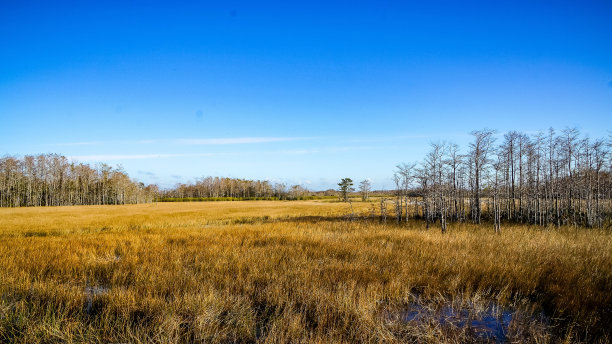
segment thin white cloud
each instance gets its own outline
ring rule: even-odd
[[[188,145],[217,145],[240,144],[268,143],[271,142],[281,142],[303,140],[307,138],[274,137],[243,137],[241,138],[207,138],[181,139],[173,140],[174,143]]]
[[[298,155],[312,154],[333,153],[340,153],[350,151],[361,151],[378,149],[395,148],[394,146],[377,147],[375,146],[329,146],[325,147],[316,148],[308,149],[310,148],[298,149],[287,149],[275,151],[271,151],[263,152],[261,153],[272,154]]]
[[[55,144],[58,146],[72,146],[95,145],[115,145],[119,144],[124,145],[141,145],[160,144],[183,145],[221,145],[244,144],[252,144],[276,142],[281,142],[296,141],[314,139],[313,137],[236,137],[234,138],[189,138],[167,139],[154,139],[132,140],[104,141],[89,141],[83,142],[61,143]]]
[[[285,155],[293,155],[316,154],[323,151],[316,149],[297,149],[295,150],[261,151],[230,152],[216,153],[195,153],[173,154],[109,154],[81,155],[69,156],[68,158],[72,160],[79,161],[95,162],[104,161],[135,160],[171,158],[192,157],[206,157],[217,156],[240,155],[248,154],[249,155],[255,155],[259,154],[274,155],[280,154]],[[340,152],[352,149],[348,147],[332,147],[324,150],[326,152]],[[357,149],[363,149],[361,146]]]
[[[72,142],[56,143],[55,146],[83,146],[88,145],[92,146],[94,145],[98,146],[105,145],[111,145],[122,144],[120,145],[129,144],[152,144],[158,142],[154,140],[127,141],[122,141],[96,141],[76,142]]]
[[[209,153],[197,153],[195,154],[133,154],[129,155],[113,154],[89,155],[72,156],[68,157],[73,160],[82,161],[104,161],[127,160],[155,159],[162,158],[189,157],[198,157],[211,156],[215,154]]]
[[[61,143],[55,144],[58,146],[75,146],[94,145],[100,145],[105,143],[102,141],[87,141],[85,142],[79,142],[65,143]]]
[[[367,151],[385,149],[398,149],[403,147],[395,146],[374,147],[372,146],[329,146],[325,147],[270,150],[240,151],[197,153],[156,153],[148,154],[102,154],[69,156],[68,158],[78,161],[107,161],[130,160],[155,159],[171,158],[200,157],[227,156],[240,156],[247,155],[251,156],[258,155],[284,155],[288,156],[297,155],[324,154],[331,154],[342,153],[350,151]]]
[[[394,142],[412,140],[434,139],[440,137],[449,138],[457,138],[466,136],[466,134],[457,132],[455,133],[446,133],[442,134],[436,133],[427,133],[407,135],[391,136],[365,137],[354,138],[350,137],[344,139],[344,142],[351,143],[367,143],[390,142]]]
[[[430,139],[437,136],[429,134],[414,134],[416,135],[393,136],[369,137],[278,137],[240,137],[218,138],[187,138],[165,139],[118,140],[116,141],[90,141],[66,143],[58,143],[57,146],[73,146],[96,145],[100,146],[107,145],[152,145],[156,144],[189,146],[206,145],[239,145],[295,141],[318,140],[332,140],[350,144],[357,143],[372,143],[393,142],[417,139]],[[454,137],[465,136],[468,134],[446,134],[445,137]]]

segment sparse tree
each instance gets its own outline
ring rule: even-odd
[[[371,190],[371,183],[369,179],[365,179],[361,181],[359,185],[359,189],[362,197],[362,201],[366,201],[369,199],[369,195]]]
[[[407,164],[403,163],[396,166],[396,170],[395,174],[398,179],[397,187],[398,195],[403,199],[404,209],[404,217],[407,222],[409,218],[408,206],[409,202],[409,191],[412,185],[414,178],[414,169],[416,165],[415,163]],[[401,206],[400,208],[400,219],[401,217]]]
[[[494,143],[493,130],[485,129],[478,131],[474,131],[471,133],[474,137],[474,141],[470,145],[470,160],[473,165],[473,182],[472,187],[473,209],[472,213],[473,217],[473,222],[480,224],[482,212],[481,205],[481,181],[486,174],[490,163],[489,154]]]

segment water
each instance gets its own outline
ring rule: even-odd
[[[503,309],[492,304],[488,305],[483,308],[477,309],[470,304],[465,305],[460,308],[446,304],[441,306],[433,307],[427,307],[420,303],[415,302],[398,311],[387,311],[387,318],[391,320],[398,320],[404,323],[426,324],[434,322],[444,326],[466,331],[477,340],[491,341],[499,343],[508,342],[508,330],[513,319],[513,312],[507,309]]]
[[[103,286],[86,286],[85,289],[86,300],[85,301],[85,310],[86,314],[91,315],[95,314],[94,305],[94,298],[97,296],[103,295],[109,292],[110,288]]]

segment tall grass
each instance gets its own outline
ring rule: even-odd
[[[531,228],[526,226],[508,226],[497,236],[489,227],[464,224],[451,225],[446,235],[415,222],[402,227],[366,219],[369,203],[352,204],[362,220],[349,221],[342,218],[349,210],[346,204],[314,201],[262,202],[167,203],[138,205],[0,209],[0,341],[5,342],[271,342],[470,342],[483,339],[473,328],[450,318],[448,308],[468,310],[470,321],[490,313],[491,306],[499,316],[507,309],[513,316],[503,335],[509,340],[524,342],[610,342],[612,302],[612,233],[600,230]]]

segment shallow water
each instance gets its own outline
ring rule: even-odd
[[[110,290],[111,289],[106,286],[86,286],[85,289],[86,298],[85,303],[85,313],[89,315],[93,315],[94,297],[98,296],[103,295],[109,292]]]
[[[472,337],[477,340],[491,341],[499,343],[509,342],[508,334],[513,318],[514,312],[508,309],[503,309],[492,304],[485,306],[487,307],[477,309],[469,304],[465,305],[461,308],[452,306],[447,304],[431,307],[425,306],[421,303],[415,302],[397,311],[387,311],[386,317],[390,320],[402,321],[402,323],[419,325],[435,323],[445,327],[467,332]]]

